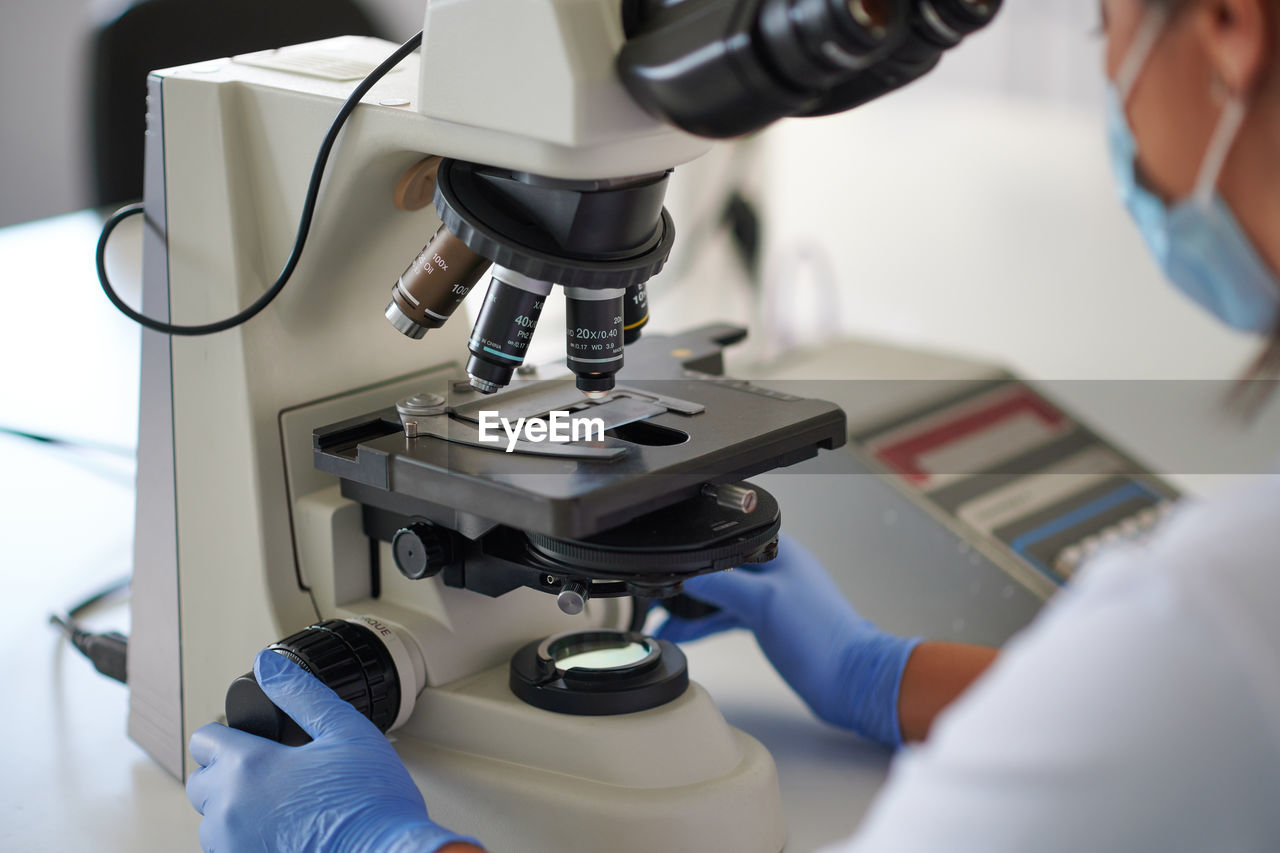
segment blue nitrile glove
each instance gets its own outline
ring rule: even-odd
[[[920,638],[902,638],[880,631],[852,608],[814,555],[793,540],[783,536],[777,558],[769,563],[692,578],[683,584],[686,594],[720,608],[720,612],[693,621],[669,616],[655,636],[680,643],[738,627],[750,629],[772,665],[821,720],[895,747],[902,742],[897,710],[899,687],[906,662]]]
[[[278,653],[263,650],[255,659],[255,677],[268,697],[314,739],[306,745],[291,747],[215,723],[204,725],[190,739],[190,754],[202,767],[189,777],[186,788],[190,802],[204,817],[198,832],[202,849],[222,853],[310,851],[316,853],[432,853],[449,842],[476,842],[438,826],[429,819],[423,798],[390,743],[377,727],[327,686]]]

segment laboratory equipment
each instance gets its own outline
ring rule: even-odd
[[[144,313],[137,525],[129,666],[131,736],[179,778],[191,769],[186,737],[225,708],[230,722],[285,740],[298,736],[241,675],[258,649],[271,644],[334,683],[396,739],[397,748],[439,821],[503,850],[591,850],[716,849],[778,851],[785,840],[773,760],[759,743],[727,725],[674,646],[643,636],[624,601],[677,596],[683,578],[771,557],[782,520],[776,500],[746,479],[845,443],[845,416],[835,404],[723,378],[721,351],[743,332],[717,325],[670,337],[636,337],[649,316],[644,283],[662,268],[676,233],[662,202],[671,169],[703,153],[710,143],[671,124],[717,136],[725,129],[689,123],[665,93],[643,94],[655,47],[677,32],[723,57],[690,92],[720,115],[721,78],[747,30],[687,29],[699,8],[753,22],[787,78],[770,82],[805,90],[757,121],[830,107],[824,96],[874,68],[958,9],[994,14],[999,4],[965,0],[898,2],[755,3],[455,0],[427,4],[420,56],[373,39],[342,38],[157,71],[148,80]],[[565,367],[547,369],[523,363],[542,308],[557,283],[569,304]],[[471,335],[447,320],[487,271],[492,279]],[[485,437],[492,420],[518,425],[507,444]],[[191,332],[174,326],[237,315],[249,303],[253,312]],[[360,80],[362,97],[332,118]],[[326,137],[317,168],[305,158]],[[749,77],[777,72],[757,60]],[[563,422],[572,438],[547,438]]]

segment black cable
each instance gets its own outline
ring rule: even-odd
[[[343,125],[365,95],[382,77],[420,46],[423,34],[419,31],[395,51],[359,84],[340,109],[324,138],[314,163],[299,225],[291,253],[278,277],[268,290],[251,305],[233,316],[211,323],[195,325],[178,325],[150,318],[126,305],[110,284],[105,265],[106,247],[111,234],[121,221],[144,211],[143,203],[128,204],[106,219],[97,245],[96,256],[97,274],[104,293],[117,310],[145,328],[171,335],[196,336],[218,333],[243,324],[265,309],[280,293],[299,263],[309,232],[328,159]]]
[[[49,622],[59,628],[67,637],[74,647],[89,659],[100,673],[122,683],[127,683],[127,655],[128,637],[116,631],[98,632],[85,628],[75,618],[86,610],[103,600],[114,596],[126,590],[130,583],[130,578],[126,576],[113,582],[70,607],[64,616],[50,613]]]
[[[127,650],[128,638],[118,632],[92,632],[83,628],[73,621],[66,620],[56,615],[50,615],[51,624],[57,625],[67,636],[74,647],[87,657],[101,674],[123,683],[127,683]]]
[[[133,460],[136,454],[129,448],[109,444],[62,438],[46,434],[37,433],[6,426],[0,426],[0,434],[11,436],[54,447],[89,450],[118,456]]]
[[[101,589],[75,604],[66,610],[67,617],[74,619],[93,606],[104,600],[115,596],[127,590],[131,582],[131,576],[126,575],[113,581]]]

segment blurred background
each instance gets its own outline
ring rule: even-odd
[[[841,116],[783,122],[752,140],[727,147],[676,173],[669,201],[681,235],[669,270],[653,282],[654,330],[714,317],[752,324],[754,339],[749,358],[768,358],[836,334],[861,334],[1008,363],[1038,378],[1228,378],[1236,375],[1253,350],[1254,342],[1220,328],[1164,285],[1115,197],[1105,151],[1097,7],[1091,0],[1009,0],[995,24],[947,55],[937,70],[906,90]],[[0,16],[0,227],[89,207],[94,203],[89,98],[91,32],[128,5],[117,0],[4,0]],[[421,26],[423,0],[358,0],[384,36],[402,40]],[[758,227],[756,256],[743,264],[742,243],[730,235],[743,224],[725,211],[745,199]]]
[[[0,226],[83,208],[90,204],[89,47],[92,31],[130,5],[124,0],[5,0],[0,6],[0,102],[6,106],[0,129]],[[1097,99],[1096,41],[1090,37],[1097,13],[1088,0],[1011,0],[995,25],[947,60],[941,71],[921,84],[933,88],[961,88],[1050,101],[1065,107],[1090,109]],[[362,0],[361,4],[388,38],[405,39],[421,27],[423,0]]]

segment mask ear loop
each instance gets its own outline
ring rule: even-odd
[[[1202,207],[1210,206],[1217,190],[1217,184],[1228,157],[1246,117],[1247,110],[1243,97],[1232,94],[1223,108],[1222,114],[1210,141],[1192,196],[1194,203]]]
[[[1153,6],[1145,14],[1136,33],[1132,44],[1117,73],[1115,84],[1121,100],[1121,107],[1126,104],[1169,19],[1169,10],[1163,6]]]

